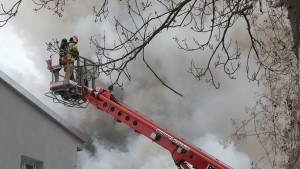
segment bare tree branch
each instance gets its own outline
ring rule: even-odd
[[[15,17],[18,12],[19,7],[22,1],[23,0],[20,0],[16,2],[8,9],[1,3],[0,19],[0,27],[2,27],[6,25],[9,20],[13,17]]]
[[[62,17],[64,10],[65,4],[66,6],[66,1],[69,1],[67,0],[32,0],[32,3],[33,1],[36,5],[38,7],[34,9],[34,11],[38,11],[44,8],[46,8],[46,9],[54,12],[54,15],[59,15],[57,16]],[[74,1],[76,0],[72,0]]]

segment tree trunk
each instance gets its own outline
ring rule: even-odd
[[[292,0],[288,0],[286,5],[288,12],[288,17],[290,21],[293,37],[294,45],[293,50],[296,56],[297,60],[297,67],[298,71],[295,71],[298,73],[292,77],[293,81],[294,82],[296,87],[295,91],[296,91],[295,95],[292,99],[292,111],[291,109],[292,115],[291,124],[292,129],[294,129],[295,133],[292,143],[292,149],[289,155],[288,163],[287,168],[290,169],[300,169],[300,98],[299,100],[300,89],[299,84],[300,86],[300,70],[299,64],[300,42],[300,1]]]

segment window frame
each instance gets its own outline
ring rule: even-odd
[[[27,169],[27,166],[32,166],[33,168],[31,169],[43,169],[43,162],[42,162],[38,160],[32,159],[34,158],[30,158],[26,156],[24,156],[22,154],[21,159],[20,169]]]

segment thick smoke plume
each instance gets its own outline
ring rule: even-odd
[[[109,169],[114,169],[118,168],[127,169],[137,168],[142,169],[151,169],[155,168],[166,169],[175,169],[177,168],[171,160],[170,161],[171,156],[170,154],[157,145],[144,137],[138,137],[131,138],[129,143],[126,145],[127,151],[120,151],[119,149],[113,148],[108,147],[100,143],[96,139],[94,143],[97,148],[97,152],[92,155],[89,152],[85,151],[80,155],[80,162],[83,168],[94,169],[102,168]],[[207,134],[199,139],[195,140],[196,144],[206,148],[203,149],[209,152],[215,156],[223,157],[224,162],[231,164],[231,167],[236,168],[251,168],[250,163],[248,156],[243,153],[237,151],[235,147],[231,144],[225,151],[218,141],[218,138],[209,134]]]
[[[164,87],[146,67],[141,58],[136,59],[129,67],[132,78],[130,82],[126,82],[123,89],[116,89],[115,95],[127,104],[153,120],[161,126],[182,137],[205,150],[235,168],[250,169],[250,164],[260,150],[255,150],[253,143],[246,144],[239,151],[232,143],[225,151],[218,141],[230,135],[234,129],[230,122],[232,118],[240,118],[244,116],[244,106],[252,106],[254,93],[258,89],[256,84],[248,83],[243,71],[238,72],[238,80],[230,80],[222,74],[216,74],[217,79],[222,82],[221,90],[217,90],[208,84],[199,81],[187,73],[192,58],[197,63],[204,63],[205,53],[197,53],[191,54],[178,50],[176,45],[172,38],[176,35],[185,35],[184,30],[170,31],[162,34],[150,44],[146,51],[148,62],[164,81],[183,94],[183,98]],[[22,45],[27,52],[15,57],[29,61],[30,72],[17,68],[13,68],[8,65],[4,66],[9,74],[13,74],[14,78],[40,99],[62,116],[75,125],[91,135],[94,139],[95,153],[91,153],[86,150],[79,155],[79,166],[83,169],[127,169],[138,168],[145,169],[156,168],[175,169],[170,154],[144,137],[139,135],[123,124],[117,123],[110,117],[91,106],[81,110],[64,107],[53,103],[42,94],[48,92],[48,85],[51,78],[46,66],[45,60],[49,58],[49,54],[46,50],[46,42],[50,42],[54,38],[60,39],[75,34],[79,37],[79,47],[80,55],[89,58],[93,58],[95,50],[90,43],[90,37],[99,38],[105,31],[107,38],[115,36],[113,24],[107,21],[102,23],[94,22],[92,11],[92,6],[101,4],[94,0],[88,1],[68,1],[63,17],[59,18],[52,15],[51,11],[43,10],[36,12],[32,11],[35,7],[31,1],[23,1],[18,16],[9,23],[6,28],[13,32],[23,41]],[[114,6],[115,11],[110,11],[110,15],[123,16],[119,13],[126,9],[125,2],[108,2]],[[107,77],[102,76],[97,80],[106,87],[110,84]],[[244,32],[238,30],[231,36],[242,37]],[[10,73],[14,71],[19,73]],[[242,149],[245,153],[240,152]]]

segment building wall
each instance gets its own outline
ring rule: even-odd
[[[72,169],[76,168],[77,154],[77,148],[82,144],[56,122],[48,117],[43,113],[39,112],[41,110],[35,106],[29,101],[5,84],[0,80],[0,169],[20,169],[21,155],[23,155],[43,162],[43,169]]]

